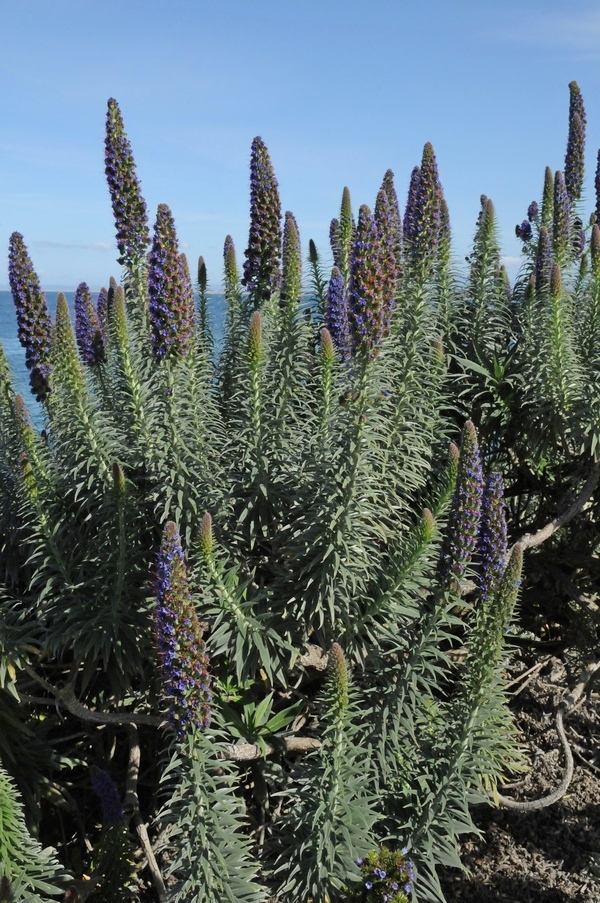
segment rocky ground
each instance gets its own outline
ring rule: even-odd
[[[574,775],[568,790],[561,800],[548,807],[530,811],[482,808],[476,812],[476,822],[482,833],[481,838],[468,837],[462,845],[462,858],[469,871],[468,876],[450,869],[443,875],[443,885],[449,903],[600,903],[600,679],[596,674],[595,684],[565,719],[565,732],[574,757]],[[557,707],[569,687],[577,682],[581,666],[562,655],[538,651],[519,650],[510,666],[511,704],[526,748],[531,756],[532,768],[525,781],[510,790],[511,798],[530,801],[548,795],[560,784],[565,768],[565,757],[555,725]]]

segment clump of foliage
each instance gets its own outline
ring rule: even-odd
[[[309,294],[303,287],[301,241],[293,213],[282,216],[277,182],[265,142],[256,137],[251,153],[251,226],[242,272],[230,236],[224,243],[225,327],[212,321],[205,263],[199,258],[196,298],[170,209],[160,204],[152,233],[117,101],[107,104],[106,168],[124,277],[93,299],[85,282],[76,289],[75,329],[63,294],[51,318],[22,235],[10,238],[10,278],[42,429],[33,423],[0,355],[0,720],[9,727],[0,743],[3,765],[28,792],[25,817],[14,794],[7,793],[6,810],[33,851],[32,832],[61,848],[67,899],[329,903],[356,900],[443,901],[438,866],[459,864],[457,838],[474,829],[469,806],[494,799],[501,782],[524,763],[503,689],[504,634],[513,620],[525,548],[540,545],[537,529],[556,516],[556,493],[588,480],[561,522],[581,514],[598,478],[598,343],[590,338],[600,330],[600,231],[594,221],[586,253],[579,204],[585,116],[573,84],[566,177],[546,178],[544,197],[519,228],[528,263],[513,291],[500,264],[493,203],[483,196],[467,281],[453,271],[449,217],[433,148],[426,144],[401,216],[392,171],[386,173],[373,210],[363,204],[355,221],[348,188],[331,228],[332,276],[313,242],[309,247]],[[36,849],[10,893],[25,901],[25,882],[50,881],[58,867]],[[593,560],[598,546],[585,526],[580,548]],[[506,512],[513,537],[535,534],[509,547]],[[10,843],[2,820],[0,851]]]

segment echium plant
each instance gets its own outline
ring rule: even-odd
[[[121,112],[117,101],[111,98],[108,102],[106,122],[105,153],[105,169],[115,222],[117,245],[120,255],[119,262],[131,267],[140,264],[150,240],[146,205],[142,195],[129,140],[125,132]]]
[[[577,82],[573,81],[569,85],[570,96],[568,140],[564,167],[565,185],[571,202],[577,201],[581,196],[584,177],[584,164],[586,117],[582,96]]]
[[[91,367],[103,362],[105,358],[104,340],[97,311],[93,304],[89,288],[84,281],[77,287],[74,304],[75,310],[75,329],[80,355],[84,363]],[[102,305],[106,303],[102,296]]]
[[[22,235],[16,232],[11,235],[9,246],[9,280],[16,309],[19,339],[26,352],[26,364],[30,374],[31,391],[38,401],[45,401],[50,391],[50,344],[51,320],[44,296],[41,291],[38,277],[34,270]]]
[[[186,263],[180,258],[174,222],[171,212],[167,205],[161,204],[158,208],[148,266],[149,314],[152,331],[152,341],[153,353],[158,361],[177,355],[185,356],[191,349],[193,341],[195,311],[193,295]]]
[[[463,431],[463,440],[461,446],[456,487],[449,514],[448,529],[440,560],[440,575],[443,583],[454,588],[458,592],[467,567],[476,548],[478,539],[484,483],[476,431],[472,422],[467,422]]]
[[[376,354],[383,338],[389,333],[392,310],[395,298],[396,281],[393,248],[386,247],[383,229],[378,219],[371,212],[367,205],[361,205],[356,231],[352,247],[348,293],[348,313],[353,353],[365,354],[371,360]]]
[[[198,266],[199,317],[186,258],[180,253],[170,208],[160,205],[151,246],[137,175],[117,103],[108,102],[107,171],[125,285],[112,280],[94,307],[87,283],[78,288],[74,329],[65,295],[59,295],[53,326],[21,236],[11,238],[11,281],[29,367],[44,408],[30,418],[0,350],[0,724],[0,751],[24,794],[24,813],[71,862],[77,881],[91,873],[97,899],[136,899],[150,880],[162,902],[335,903],[389,896],[389,903],[442,903],[439,867],[459,863],[459,835],[474,828],[469,805],[491,800],[505,777],[523,763],[503,690],[504,637],[517,598],[525,540],[508,549],[507,533],[534,537],[542,580],[541,526],[557,522],[556,487],[574,492],[585,478],[586,498],[570,506],[585,528],[566,530],[584,561],[595,561],[593,484],[600,440],[600,230],[594,222],[587,251],[574,253],[577,218],[569,187],[548,170],[542,202],[532,203],[520,228],[526,262],[513,292],[501,264],[492,202],[483,198],[467,280],[452,275],[450,223],[431,144],[414,170],[402,227],[390,170],[371,210],[364,204],[354,225],[348,190],[332,229],[333,268],[330,277],[314,243],[309,243],[310,298],[303,295],[301,242],[295,217],[287,212],[283,231],[277,183],[265,144],[257,137],[251,148],[250,234],[242,273],[229,235],[223,249],[225,308],[222,342],[217,343],[207,325],[213,313],[204,265]],[[9,881],[19,903],[43,881],[53,886],[57,869],[13,819],[13,835],[0,834],[0,850],[13,850],[14,836],[31,854]],[[42,821],[37,801],[51,783]],[[102,815],[92,785],[105,797]],[[563,542],[553,526],[553,552]],[[572,156],[578,146],[574,111]]]
[[[182,737],[188,725],[193,722],[199,728],[207,727],[210,722],[210,706],[212,694],[208,672],[208,660],[198,618],[189,591],[183,552],[176,525],[169,521],[164,528],[162,543],[156,570],[157,628],[157,642],[160,665],[163,676],[165,694],[169,702],[169,718],[178,735]]]
[[[250,169],[250,197],[251,201],[249,238],[244,261],[242,283],[250,295],[253,307],[258,308],[279,288],[281,275],[281,208],[277,181],[266,145],[259,136],[252,141]]]

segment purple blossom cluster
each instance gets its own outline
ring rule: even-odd
[[[174,221],[168,205],[161,204],[158,208],[153,241],[149,257],[148,274],[149,296],[149,314],[152,331],[152,341],[154,356],[159,362],[167,357],[187,354],[192,350],[195,327],[195,305],[187,261],[179,253]]]
[[[141,261],[150,240],[146,205],[142,195],[130,144],[125,131],[122,117],[117,101],[111,98],[108,102],[105,145],[105,169],[116,227],[117,244],[120,256],[119,262],[128,266]]]
[[[75,331],[77,343],[82,361],[89,367],[93,367],[105,361],[105,349],[103,336],[98,315],[93,303],[88,285],[83,281],[76,289],[74,305],[75,313]]]
[[[456,587],[464,574],[478,543],[484,481],[475,425],[468,420],[463,429],[456,486],[451,505],[446,534],[441,553],[439,572],[443,584],[449,587]]]
[[[16,311],[19,339],[26,352],[26,365],[30,373],[30,384],[32,393],[38,401],[44,401],[51,391],[49,378],[51,373],[50,354],[52,324],[44,295],[41,291],[38,277],[34,270],[22,235],[14,231],[9,240],[9,282]]]
[[[530,221],[526,218],[521,224],[516,226],[515,231],[516,236],[525,242],[530,241],[532,237],[533,233],[532,228]]]
[[[210,723],[210,707],[212,699],[207,655],[200,625],[189,590],[184,556],[176,523],[169,522],[165,525],[156,571],[156,608],[158,653],[164,681],[164,692],[170,706],[169,719],[180,738],[190,726],[207,727]]]
[[[354,861],[360,867],[362,875],[361,886],[350,899],[368,900],[374,903],[406,903],[412,893],[415,880],[415,869],[414,864],[408,857],[408,852],[405,848],[399,853],[390,851],[383,846],[380,851],[367,854],[364,858],[360,857]]]
[[[443,193],[439,178],[436,157],[432,146],[429,142],[424,145],[421,165],[413,170],[404,220],[404,233],[406,241],[406,253],[421,279],[431,274],[439,244],[440,230],[440,206]]]
[[[480,568],[478,581],[481,593],[481,598],[485,601],[493,597],[497,591],[506,566],[508,549],[507,528],[503,496],[503,479],[500,473],[492,472],[486,480],[483,492],[479,536],[478,540],[480,563]]]
[[[581,197],[584,175],[585,136],[586,122],[586,116],[581,93],[576,81],[572,81],[569,85],[570,95],[568,140],[565,158],[564,176],[567,193],[571,201],[575,201]]]
[[[363,205],[360,209],[355,238],[352,248],[348,294],[348,311],[351,341],[353,353],[364,352],[369,359],[375,358],[384,337],[389,333],[392,306],[394,298],[390,291],[390,279],[387,269],[390,259],[378,221],[367,206]]]
[[[105,770],[93,765],[90,770],[92,786],[100,801],[102,809],[103,819],[104,826],[117,825],[121,823],[124,816],[124,812],[118,788],[109,773]]]
[[[417,202],[417,194],[420,181],[421,170],[419,166],[415,166],[412,171],[409,186],[407,201],[404,214],[403,226],[403,230],[406,240],[412,243],[416,240],[417,232],[416,206]]]
[[[336,348],[342,359],[347,360],[350,356],[350,340],[347,295],[344,279],[338,267],[334,265],[329,282],[325,304],[325,323]]]
[[[281,208],[277,182],[267,148],[261,137],[257,137],[252,141],[250,168],[250,227],[248,247],[245,252],[242,283],[252,296],[255,308],[270,297],[273,292],[279,288],[281,277],[280,269],[282,236],[281,229]]]
[[[533,222],[537,222],[539,217],[539,208],[538,204],[535,200],[530,203],[527,212],[527,217],[530,223]]]

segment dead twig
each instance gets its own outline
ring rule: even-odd
[[[517,541],[516,545],[520,545],[523,551],[540,545],[571,520],[584,509],[598,485],[600,478],[600,463],[595,463],[592,467],[591,471],[579,494],[563,513],[555,518],[534,534],[526,534]]]
[[[160,903],[164,903],[167,899],[167,893],[163,878],[150,842],[146,826],[141,815],[137,790],[140,765],[140,750],[138,730],[136,724],[128,724],[129,744],[129,755],[126,785],[125,808],[134,824],[143,849],[152,878]]]
[[[514,800],[499,793],[498,798],[499,803],[506,808],[515,809],[522,811],[538,810],[549,806],[560,800],[566,793],[571,783],[574,771],[574,757],[564,730],[563,719],[573,711],[578,705],[586,688],[600,669],[600,660],[588,664],[581,674],[577,683],[571,692],[564,697],[557,710],[556,717],[556,728],[565,756],[565,767],[562,780],[556,789],[551,793],[535,800],[525,801]]]

